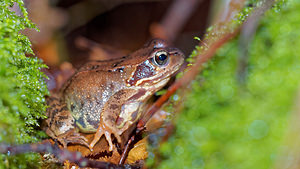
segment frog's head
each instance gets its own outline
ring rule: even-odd
[[[143,59],[136,67],[135,71],[133,71],[130,77],[127,81],[128,86],[147,87],[153,87],[158,90],[167,83],[171,76],[175,74],[180,68],[184,61],[184,54],[178,49],[170,46],[164,41],[160,39],[154,39],[149,42],[145,47],[135,52],[136,57],[138,54],[143,55]]]

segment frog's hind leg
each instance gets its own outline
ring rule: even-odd
[[[66,105],[67,104],[62,104],[60,100],[57,96],[47,97],[47,103],[49,106],[47,109],[47,114],[48,118],[44,120],[42,127],[45,132],[49,136],[54,140],[57,140],[66,149],[68,144],[79,144],[84,146],[89,147],[88,140],[83,136],[78,133],[75,128],[75,121],[71,114],[70,113]]]
[[[103,134],[108,142],[109,146],[109,151],[112,151],[114,146],[113,145],[111,135],[112,133],[116,133],[106,125],[104,123],[100,123],[99,127],[98,127],[97,131],[94,136],[94,138],[90,144],[89,146],[90,150],[92,150],[96,143],[97,143],[101,138]],[[121,142],[121,138],[118,134],[114,134],[114,135],[119,143]]]
[[[63,144],[64,148],[67,148],[67,145],[70,144],[77,144],[85,146],[88,148],[89,148],[88,141],[84,136],[80,135],[80,133],[78,133],[78,132],[74,130],[76,129],[72,130],[71,130],[66,133],[63,134],[58,137],[58,141]]]

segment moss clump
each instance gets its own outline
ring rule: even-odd
[[[30,42],[27,37],[21,34],[20,31],[26,28],[31,28],[35,29],[35,25],[28,19],[27,13],[22,0],[2,0],[0,3],[0,142],[19,144],[39,141],[40,133],[33,129],[39,125],[37,119],[43,118],[45,113],[44,96],[48,93],[47,88],[43,79],[45,76],[40,70],[45,67],[38,58],[30,57],[26,57],[25,54],[33,54]],[[0,154],[0,168],[27,168],[31,166],[37,166],[38,155],[30,154],[22,155],[15,157]],[[20,17],[10,9],[14,5],[19,7],[22,13]]]
[[[278,160],[278,154],[293,106],[294,101],[300,82],[299,77],[300,71],[299,67],[300,59],[300,37],[300,0],[291,0],[286,6],[280,9],[280,14],[277,9],[268,11],[266,15],[262,20],[250,48],[249,53],[250,58],[248,79],[245,86],[241,86],[237,83],[236,76],[238,49],[238,41],[235,40],[223,47],[209,64],[209,68],[204,71],[192,85],[192,92],[187,97],[183,111],[177,119],[176,122],[177,129],[175,135],[166,143],[160,148],[164,161],[160,164],[160,168],[192,168],[221,169],[225,168],[262,169],[272,168],[274,162]]]

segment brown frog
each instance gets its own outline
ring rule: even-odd
[[[121,144],[121,136],[124,131],[136,124],[139,118],[143,116],[147,101],[152,95],[163,87],[169,80],[171,76],[177,72],[184,61],[184,55],[180,50],[170,47],[165,41],[158,39],[154,39],[147,44],[142,48],[128,55],[118,59],[105,61],[95,61],[89,62],[79,69],[68,81],[64,86],[59,94],[48,99],[49,107],[47,111],[47,115],[45,131],[51,137],[58,140],[65,148],[68,143],[84,145],[92,149],[99,139],[104,135],[109,145],[109,151],[113,151],[112,134],[117,140]],[[78,132],[87,133],[96,133],[92,142],[88,145],[87,139]]]

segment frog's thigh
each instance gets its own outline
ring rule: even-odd
[[[58,136],[67,132],[70,130],[74,129],[75,125],[75,120],[67,108],[66,104],[59,104],[59,103],[53,106],[52,104],[51,107],[48,113],[48,119],[46,120],[48,125],[48,126],[52,132],[52,134],[49,134],[50,130],[46,130],[47,134],[50,136],[54,134],[54,135]]]
[[[135,122],[138,117],[140,106],[141,108],[142,103],[138,101],[132,101],[128,102],[123,105],[117,121],[117,127],[120,128],[124,126],[126,122],[130,122],[131,123]]]
[[[120,117],[128,119],[127,117],[129,117],[132,113],[137,111],[141,103],[140,103],[139,99],[142,95],[143,97],[144,89],[141,94],[141,90],[131,89],[124,89],[115,93],[106,103],[104,107],[102,117],[103,115],[105,123],[110,123],[110,125],[116,127],[116,124]]]

